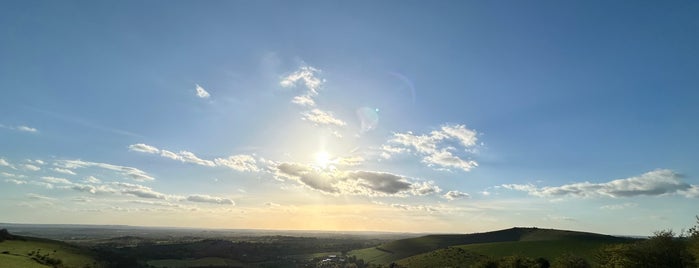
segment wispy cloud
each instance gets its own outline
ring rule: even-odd
[[[218,204],[231,205],[235,205],[235,203],[233,200],[226,198],[216,197],[207,195],[203,195],[195,194],[196,195],[191,195],[186,198],[187,201],[194,202],[207,203]]]
[[[471,152],[477,141],[477,132],[467,128],[463,125],[444,125],[439,130],[435,130],[425,135],[416,135],[411,132],[401,133],[394,133],[392,138],[388,140],[388,144],[382,146],[382,157],[389,159],[394,154],[409,152],[422,156],[422,162],[428,165],[446,169],[453,168],[469,171],[478,165],[476,161],[472,160],[465,160],[455,154],[457,150],[457,146],[462,148],[464,152]]]
[[[0,172],[0,175],[4,176],[2,177],[17,178],[24,178],[28,177],[26,175],[10,173],[6,172]]]
[[[86,181],[85,182],[94,184],[101,183],[101,180],[93,176],[89,176],[87,177],[82,181]]]
[[[56,167],[57,168],[52,168],[53,171],[68,175],[76,175],[76,173],[69,169],[65,169]]]
[[[8,126],[0,124],[0,128],[4,128],[6,129],[18,131],[23,132],[34,133],[38,133],[38,129],[24,125],[14,126]]]
[[[168,195],[155,191],[151,188],[146,186],[135,184],[121,182],[117,182],[113,184],[120,188],[120,192],[124,194],[130,195],[142,198],[158,199],[162,199],[164,200],[168,198]]]
[[[318,125],[342,126],[344,126],[347,124],[345,122],[337,118],[330,112],[323,111],[319,109],[314,109],[300,113],[303,115],[302,119],[312,122]]]
[[[280,86],[288,88],[297,86],[297,84],[302,84],[307,89],[303,94],[295,97],[292,102],[301,106],[315,106],[314,96],[317,96],[320,89],[325,81],[317,77],[319,70],[310,66],[301,66],[298,70],[281,79]]]
[[[301,106],[315,106],[316,104],[314,100],[309,96],[304,95],[300,96],[296,96],[292,99],[292,103],[294,103]]]
[[[27,196],[29,199],[40,200],[45,200],[52,201],[57,199],[53,198],[37,194],[32,193],[28,193]]]
[[[133,144],[128,147],[130,151],[133,151],[147,153],[156,154],[160,152],[161,151],[157,148],[146,144],[140,143],[138,144]]]
[[[70,188],[76,191],[85,192],[93,194],[103,194],[116,193],[116,190],[106,185],[101,185],[79,184],[75,184],[70,187]]]
[[[439,192],[442,190],[431,182],[422,182],[402,176],[389,173],[372,171],[354,171],[322,170],[306,165],[294,163],[281,163],[276,166],[276,175],[281,178],[285,178],[293,180],[312,189],[320,191],[324,193],[338,195],[392,196],[425,195]]]
[[[141,143],[137,144],[129,145],[129,150],[132,151],[141,152],[151,154],[160,154],[160,156],[174,160],[178,160],[187,163],[191,163],[204,166],[213,167],[220,166],[230,168],[237,171],[257,172],[260,171],[254,157],[249,155],[242,155],[244,154],[230,156],[226,158],[216,158],[213,160],[208,160],[200,158],[192,152],[185,151],[181,151],[178,153],[162,149],[158,149],[157,147]]]
[[[223,166],[239,171],[258,172],[260,170],[257,165],[255,158],[249,155],[234,155],[227,158],[217,158],[213,161],[219,166]]]
[[[25,164],[21,166],[26,170],[33,171],[37,171],[41,170],[41,168],[35,165],[29,164]]]
[[[601,183],[582,182],[558,186],[537,187],[531,184],[505,184],[500,186],[507,189],[527,192],[530,195],[542,197],[560,197],[564,196],[581,197],[623,197],[646,196],[658,196],[674,194],[679,194],[688,197],[699,197],[698,192],[699,186],[695,185],[691,185],[681,180],[682,176],[674,171],[667,169],[658,169],[638,176]]]
[[[318,126],[323,126],[342,127],[346,125],[346,122],[334,116],[332,112],[326,111],[320,109],[314,108],[317,104],[315,99],[318,95],[325,81],[325,80],[318,77],[320,70],[306,65],[302,66],[296,71],[282,78],[280,82],[281,86],[286,88],[295,87],[302,84],[306,90],[301,94],[294,97],[291,102],[300,106],[308,108],[301,113],[301,119],[307,121],[311,122]],[[341,137],[338,132],[333,132],[337,137]]]
[[[204,89],[204,88],[197,84],[195,89],[197,97],[202,98],[208,98],[210,97],[210,93]]]
[[[132,167],[115,165],[106,163],[93,162],[78,160],[59,160],[54,164],[61,168],[73,170],[73,169],[94,167],[114,171],[119,174],[126,176],[136,181],[152,181],[156,179],[152,177],[147,173],[139,169]]]
[[[38,159],[27,159],[26,161],[29,163],[39,165],[43,165],[46,163],[42,160]]]
[[[393,203],[395,204],[390,204],[390,207],[409,211],[416,211],[427,212],[431,213],[440,211],[439,210],[439,208],[433,206],[421,205],[412,205]]]
[[[5,179],[4,181],[8,183],[12,183],[18,185],[27,184],[27,181],[14,179]]]
[[[619,204],[605,205],[600,207],[600,209],[607,210],[620,210],[628,208],[636,207],[639,205],[636,203],[621,203],[623,204]]]
[[[0,158],[0,166],[8,167],[12,169],[16,169],[16,167],[12,164],[11,164],[4,159],[5,158]]]
[[[54,184],[58,184],[70,185],[74,184],[70,181],[64,178],[53,177],[49,176],[48,176],[41,177],[42,180],[49,183]]]

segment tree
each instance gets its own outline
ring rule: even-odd
[[[566,253],[559,257],[554,260],[551,266],[553,268],[590,268],[591,266],[588,261],[583,258],[570,253]]]
[[[660,268],[664,267],[691,268],[697,267],[693,256],[688,250],[688,240],[675,237],[675,233],[670,230],[656,231],[653,236],[648,239],[629,244],[623,244],[607,246],[595,255],[596,260],[600,267],[605,268],[619,267]]]
[[[694,257],[695,261],[699,260],[699,216],[695,216],[696,220],[696,221],[695,225],[690,228],[689,229],[687,233],[688,238],[687,247],[688,252]]]

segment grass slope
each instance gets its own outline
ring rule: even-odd
[[[456,247],[467,251],[494,257],[501,257],[515,255],[524,256],[534,258],[543,257],[549,260],[553,260],[565,253],[572,253],[578,256],[582,257],[591,262],[595,252],[603,246],[608,245],[615,242],[601,240],[567,239],[562,240],[520,241],[464,245]]]
[[[11,267],[52,267],[49,265],[43,265],[32,258],[38,259],[38,256],[46,256],[53,259],[57,259],[61,260],[61,267],[101,267],[89,252],[62,242],[43,239],[24,237],[18,237],[18,239],[12,240],[7,240],[0,242],[0,268]]]
[[[415,238],[397,240],[372,248],[366,248],[349,252],[349,255],[353,255],[368,262],[379,264],[388,264],[395,261],[439,249],[443,249],[452,246],[491,243],[523,241],[543,241],[560,240],[583,241],[598,241],[606,243],[618,242],[624,240],[616,237],[599,234],[549,229],[527,228],[512,228],[497,231],[482,233],[455,235],[431,235]],[[482,252],[489,252],[485,255],[490,255],[489,251],[485,250]],[[500,252],[505,252],[507,249],[501,249]]]
[[[482,255],[464,250],[457,247],[448,247],[450,248],[440,249],[416,255],[396,261],[401,267],[426,267],[424,268],[433,267],[467,267],[486,257]]]

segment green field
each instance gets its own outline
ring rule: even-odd
[[[525,256],[552,258],[566,252],[571,252],[586,258],[590,258],[593,250],[602,245],[627,241],[626,239],[598,234],[559,230],[532,228],[512,228],[493,232],[457,235],[431,235],[415,238],[397,240],[375,247],[350,251],[347,255],[353,255],[370,263],[386,265],[396,261],[450,247],[457,247],[469,252],[496,257],[514,255],[519,254]],[[423,262],[414,258],[414,260],[404,260],[418,263]],[[440,261],[440,258],[434,258],[430,261]],[[430,255],[424,255],[419,258],[423,258]],[[453,253],[451,250],[443,252]]]
[[[519,256],[528,257],[534,259],[542,257],[550,261],[566,253],[571,253],[584,258],[589,262],[594,262],[594,256],[595,252],[604,246],[612,243],[616,243],[615,240],[595,239],[579,239],[563,238],[565,239],[553,240],[517,241],[509,242],[483,243],[456,246],[445,249],[441,249],[413,256],[396,261],[398,265],[409,267],[466,267],[477,262],[487,256],[496,258],[510,256]]]
[[[471,252],[455,247],[450,247],[445,249],[441,249],[416,255],[396,261],[396,263],[403,267],[459,267],[467,267],[486,257],[479,254]]]
[[[593,240],[551,240],[547,241],[528,241],[506,242],[478,244],[456,246],[467,251],[494,257],[502,257],[516,255],[534,258],[542,257],[547,259],[552,260],[566,253],[571,253],[584,258],[592,263],[595,252],[602,247],[611,243],[607,241]]]
[[[47,263],[42,261],[40,256],[45,256],[45,259],[50,258],[56,260],[60,260],[62,267],[77,267],[81,268],[86,267],[101,267],[92,256],[89,252],[80,249],[70,245],[61,242],[39,239],[27,238],[23,240],[7,240],[0,242],[0,268],[25,267],[52,267],[49,265],[43,265],[39,262]]]
[[[193,259],[171,259],[153,260],[147,261],[148,265],[159,267],[179,268],[194,267],[246,267],[245,264],[235,260],[223,258],[213,257],[205,257],[207,258]]]

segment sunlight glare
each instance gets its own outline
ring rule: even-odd
[[[327,152],[323,151],[322,151],[315,153],[315,159],[316,165],[320,166],[319,167],[324,169],[327,168],[328,164],[330,164],[330,156]]]

